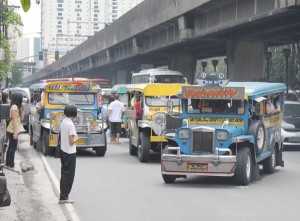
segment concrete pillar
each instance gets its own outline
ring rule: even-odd
[[[178,71],[182,72],[185,77],[187,77],[188,83],[193,84],[194,84],[195,73],[197,61],[191,56],[185,55],[175,55],[170,57],[169,58],[168,68],[171,70]]]
[[[263,42],[245,41],[228,41],[227,44],[228,72],[230,81],[264,81],[264,77],[266,61],[264,51],[265,53],[265,45]]]

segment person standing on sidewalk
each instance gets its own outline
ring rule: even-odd
[[[15,153],[17,149],[18,145],[18,135],[19,133],[22,129],[22,125],[21,123],[24,119],[24,108],[22,104],[23,99],[23,95],[19,93],[16,93],[11,95],[10,121],[7,127],[7,134],[9,142],[9,143],[6,156],[6,166],[10,169],[16,171],[15,166],[15,160],[14,162],[15,157]]]
[[[121,123],[125,112],[125,108],[123,103],[119,101],[119,94],[116,93],[114,96],[115,100],[110,104],[108,108],[108,112],[109,120],[111,124],[111,129],[110,127],[112,134],[112,141],[111,143],[119,144],[120,143],[119,139],[121,132]]]
[[[61,152],[60,156],[61,160],[61,168],[60,191],[60,195],[59,202],[60,204],[69,203],[73,203],[75,202],[69,199],[69,194],[72,188],[74,180],[76,164],[76,142],[78,139],[77,133],[73,121],[77,114],[77,107],[74,105],[67,105],[64,110],[64,113],[66,117],[62,122],[60,127],[61,143]]]

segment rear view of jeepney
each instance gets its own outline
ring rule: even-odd
[[[44,118],[39,121],[40,126],[39,137],[41,141],[41,150],[46,155],[50,155],[54,152],[53,150],[57,145],[60,128],[61,123],[65,117],[64,112],[65,105],[72,104],[76,105],[78,109],[77,116],[73,121],[79,138],[76,143],[77,149],[84,149],[91,148],[95,151],[97,156],[104,156],[107,149],[107,142],[105,133],[107,129],[107,125],[106,122],[102,121],[101,113],[99,113],[98,97],[98,93],[100,93],[100,87],[94,86],[92,82],[51,82],[46,85],[44,103],[45,101],[44,114],[43,112]]]
[[[185,178],[189,175],[208,176],[235,177],[236,185],[248,185],[252,178],[254,169],[261,165],[265,173],[275,173],[275,166],[283,166],[282,155],[282,145],[280,131],[280,126],[282,118],[282,113],[277,113],[266,117],[264,109],[266,97],[270,95],[279,95],[278,100],[282,106],[285,84],[253,82],[232,82],[225,86],[211,85],[184,86],[181,91],[182,105],[182,115],[183,121],[182,126],[173,133],[167,133],[166,136],[169,140],[169,144],[164,150],[161,159],[161,172],[165,183],[174,183],[177,178]]]

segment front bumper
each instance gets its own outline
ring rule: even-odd
[[[102,134],[78,134],[79,139],[78,140],[76,144],[76,147],[79,148],[89,148],[102,147],[106,145],[105,133],[100,133]],[[55,147],[57,146],[58,134],[50,134],[49,141],[49,146],[51,147]]]
[[[167,147],[162,155],[161,160],[161,170],[162,174],[171,175],[179,175],[177,176],[186,175],[214,176],[230,177],[234,175],[236,164],[236,156],[232,155],[231,149],[220,149],[216,148],[216,154],[206,155],[181,155],[179,147]],[[229,152],[229,155],[219,155],[219,151],[225,152]]]

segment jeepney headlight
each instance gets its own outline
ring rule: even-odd
[[[101,131],[101,127],[98,125],[94,126],[91,126],[90,131],[91,132],[97,132]]]
[[[86,114],[85,119],[86,117],[86,121],[93,121],[93,114]]]
[[[162,115],[159,115],[155,116],[155,123],[158,124],[162,124],[164,121],[164,119]]]
[[[224,131],[219,131],[216,133],[217,139],[218,140],[227,140],[228,138],[228,132]]]
[[[178,134],[180,139],[181,137],[182,139],[185,138],[185,139],[188,138],[189,138],[189,130],[179,130]]]

